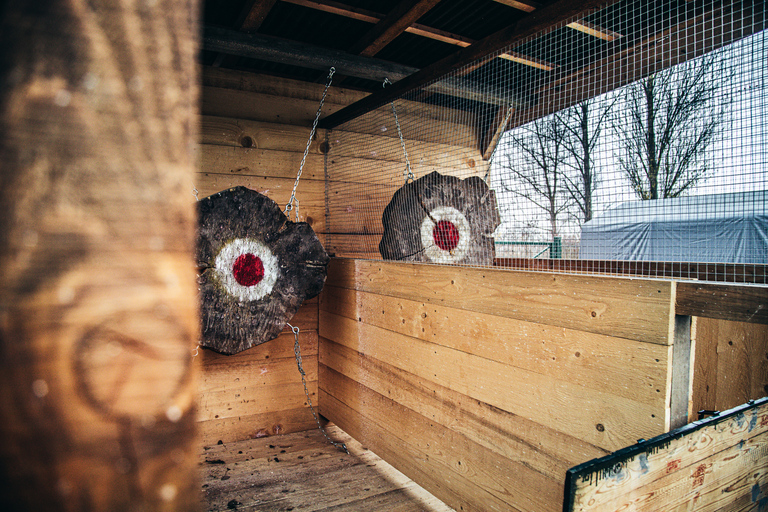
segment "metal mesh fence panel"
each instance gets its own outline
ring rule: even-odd
[[[709,3],[664,0],[653,2],[623,1],[566,22],[451,73],[390,103],[326,132],[327,247],[337,256],[577,272],[592,272],[764,283],[768,252],[768,37],[763,2]]]

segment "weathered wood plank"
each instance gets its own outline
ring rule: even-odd
[[[477,464],[490,462],[485,456],[487,452],[477,447],[474,460],[465,457],[466,450],[447,451],[442,446],[458,445],[459,438],[425,418],[407,411],[400,405],[327,368],[321,367],[322,380],[332,392],[320,389],[320,410],[323,415],[331,419],[352,436],[450,506],[458,510],[479,510],[510,511],[510,505],[490,491],[498,491],[512,475],[501,475],[498,482],[489,481],[487,487],[480,485],[469,477],[484,469]],[[496,468],[488,467],[490,471],[504,471],[505,465]]]
[[[393,118],[378,128],[379,132],[375,134],[357,133],[335,130],[329,133],[328,142],[328,154],[332,157],[344,157],[381,160],[404,163],[404,156]],[[429,166],[461,169],[468,173],[484,176],[488,164],[481,159],[481,155],[475,148],[461,145],[451,145],[424,141],[419,137],[403,139],[411,163],[414,167]],[[335,166],[329,166],[331,179],[340,179],[334,174]],[[423,126],[426,122],[422,120],[417,126]],[[451,130],[448,125],[445,130]]]
[[[207,115],[203,115],[201,119],[201,126],[200,143],[204,145],[224,145],[222,146],[261,149],[267,149],[303,153],[310,133],[310,128],[306,127],[283,124],[254,121],[244,119]],[[321,154],[320,143],[324,138],[324,133],[316,133],[309,151],[314,154]]]
[[[310,131],[308,127],[256,121],[245,119],[207,115],[201,117],[201,144],[254,149],[285,151],[303,154]],[[316,133],[309,150],[310,154],[319,155],[326,153],[333,157],[347,157],[404,163],[405,159],[393,118],[390,122],[378,129],[378,134],[354,133],[335,130],[325,147],[325,132]],[[404,142],[413,166],[456,167],[456,162],[461,162],[461,167],[474,174],[485,173],[487,166],[478,151],[472,148],[405,139]],[[331,175],[331,179],[338,179],[335,175]]]
[[[330,232],[325,238],[324,245],[329,255],[344,258],[357,258],[364,259],[381,260],[381,256],[378,250],[378,245],[381,239],[382,234],[344,233],[339,233],[335,232],[335,227],[344,228],[332,222],[327,228]]]
[[[276,123],[306,127],[308,137],[309,131],[317,111],[319,100],[296,98],[286,102],[286,98],[269,94],[216,87],[203,87],[201,110],[202,114]],[[323,107],[323,114],[331,113],[340,109],[342,105],[326,102]]]
[[[232,174],[224,174],[205,172],[196,175],[195,187],[198,191],[198,197],[202,198],[236,186],[243,186],[256,191],[271,198],[280,206],[284,208],[290,198],[295,178],[273,178],[265,176]],[[321,234],[325,229],[324,183],[320,181],[306,179],[300,182],[296,196],[298,204],[294,203],[294,211],[290,214],[293,221],[298,210],[299,221],[307,222],[317,234]],[[190,196],[193,192],[191,188]]]
[[[200,163],[200,168],[202,172],[260,177],[265,178],[269,177],[295,180],[301,161],[303,153],[268,149],[248,148],[203,144],[195,147],[194,151]],[[311,181],[324,181],[324,163],[322,155],[309,154],[305,163],[301,179]]]
[[[339,259],[333,259],[329,265],[327,284],[335,286],[454,307],[469,311],[493,315],[659,344],[671,344],[673,312],[674,283],[659,280],[594,277],[506,271],[501,270]]]
[[[524,370],[580,386],[606,392],[662,408],[667,399],[667,384],[668,350],[665,346],[645,343],[541,324],[537,324],[481,313],[466,314],[461,309],[356,291],[327,285],[321,295],[321,309],[326,312],[494,361]]]
[[[654,406],[603,391],[582,387],[554,378],[493,361],[464,352],[423,341],[328,313],[321,312],[320,335],[349,348],[445,387],[563,433],[576,437],[596,446],[611,450],[619,449],[639,438],[648,438],[666,431],[668,423],[668,408],[662,396]]]
[[[268,94],[210,87],[203,87],[202,114],[306,127],[308,137],[310,128],[315,117],[319,102],[315,100],[295,98],[288,101],[283,97]],[[458,146],[473,147],[471,143],[477,139],[473,126],[453,122],[446,129],[438,131],[423,131],[424,118],[430,119],[430,113],[439,117],[446,117],[441,113],[424,107],[412,113],[398,111],[403,137],[407,139]],[[381,127],[393,125],[394,119],[390,106],[369,113],[366,117],[366,123],[352,128],[356,132],[382,136]],[[322,116],[330,115],[344,106],[326,102],[323,107]]]
[[[508,460],[510,470],[521,476],[532,470],[551,479],[550,485],[562,492],[563,477],[567,469],[586,460],[604,455],[609,452],[579,439],[548,428],[439,385],[326,339],[321,339],[320,350],[320,363],[366,386],[381,395],[389,397],[412,411],[462,435]]]
[[[279,77],[208,66],[202,66],[202,83],[204,87],[209,87],[267,94],[292,99],[310,100],[318,104],[324,92],[324,85]],[[333,87],[327,91],[326,102],[330,104],[348,105],[368,95],[366,92]]]
[[[198,421],[198,442],[203,445],[215,445],[220,441],[227,443],[306,431],[317,428],[315,420],[307,407],[300,406],[289,409],[271,411],[233,417],[226,417],[202,421]],[[313,391],[313,399],[316,391]]]
[[[197,416],[200,421],[220,418],[247,415],[257,412],[286,409],[303,405],[306,401],[300,375],[293,352],[293,334],[284,334],[267,344],[280,343],[290,348],[291,353],[281,357],[272,357],[254,361],[249,357],[229,356],[226,364],[206,364],[201,375],[199,405]],[[303,365],[308,383],[315,383],[310,386],[316,388],[317,372],[317,333],[300,333],[300,344],[304,358]]]
[[[675,307],[677,314],[736,321],[768,324],[768,286],[757,285],[745,286],[705,283],[680,283],[678,287]]]
[[[199,457],[203,500],[209,510],[253,509],[263,511],[282,511],[290,509],[314,511],[387,512],[450,512],[449,508],[394,468],[376,456],[334,425],[327,425],[327,431],[332,438],[347,445],[350,455],[345,455],[326,442],[317,429],[311,431],[265,439],[246,440],[242,442],[217,444],[205,447]]]
[[[674,510],[729,511],[758,509],[768,498],[768,414],[768,399],[763,399],[757,403],[736,408],[721,416],[698,422],[604,458],[586,463],[569,471],[566,498],[566,511],[614,510],[629,509],[641,511]]]

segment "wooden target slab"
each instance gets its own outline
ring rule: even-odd
[[[493,233],[500,223],[495,194],[480,177],[473,177],[464,179],[433,172],[400,188],[385,209],[382,218],[384,233],[378,249],[383,258],[388,260],[419,261],[438,263],[492,265],[495,254]]]
[[[303,222],[291,222],[273,200],[255,191],[242,187],[234,187],[198,201],[199,223],[197,246],[197,263],[201,270],[198,281],[201,295],[202,338],[201,345],[225,354],[233,354],[277,337],[304,301],[319,294],[324,285],[329,257],[311,227]]]

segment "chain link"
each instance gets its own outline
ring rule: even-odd
[[[323,427],[315,410],[312,404],[306,381],[306,374],[303,368],[299,342],[299,336],[300,329],[288,323],[286,325],[292,330],[295,339],[294,348],[298,369],[300,374],[305,393],[310,410],[317,424],[319,429],[328,442],[337,448],[342,450],[349,455],[349,452],[344,442],[336,442],[331,439]]]
[[[402,134],[400,125],[396,110],[395,104],[392,100],[391,105],[396,124],[398,134],[401,145],[406,163],[406,168],[404,172],[406,185],[410,181],[416,180],[413,173]],[[384,88],[388,84],[392,84],[388,78],[385,78],[382,87]]]
[[[293,207],[293,203],[295,199],[296,192],[306,159],[318,124],[322,109],[328,90],[331,85],[333,76],[335,72],[335,67],[331,67],[327,79],[325,87],[311,130],[308,140],[299,168],[297,175],[289,201],[286,206],[284,213],[288,216]],[[298,221],[298,212],[296,212],[296,221]]]

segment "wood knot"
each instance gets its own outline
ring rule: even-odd
[[[245,148],[251,148],[255,146],[255,142],[253,138],[250,136],[246,136],[241,137],[240,142],[241,146]]]

